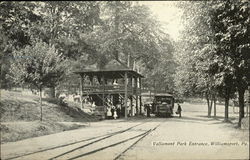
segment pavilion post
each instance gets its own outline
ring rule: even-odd
[[[139,88],[140,94],[139,98],[140,104],[140,114],[142,114],[142,101],[141,92],[142,82],[140,77],[139,80]]]
[[[102,104],[104,108],[104,109],[105,119],[106,117],[106,113],[107,109],[105,103],[105,79],[103,74],[102,76],[102,85],[103,89],[102,98]]]
[[[135,77],[135,88],[136,102],[136,115],[138,115],[138,79],[139,78]]]
[[[80,75],[80,98],[81,104],[81,108],[82,110],[84,106],[83,105],[83,86],[84,80],[83,82],[84,77],[81,73]]]
[[[133,93],[134,95],[133,90],[133,77],[131,77],[130,80],[130,87],[131,93],[130,100],[130,104],[131,116],[135,115],[134,114],[133,103]]]
[[[127,87],[128,83],[128,79],[127,78],[128,76],[126,71],[124,77],[125,92],[124,104],[125,110],[125,118],[127,118],[127,112],[128,114],[127,107],[128,93],[128,87],[127,89],[128,85]]]
[[[133,109],[133,95],[131,95],[130,98],[130,102],[131,112],[131,116],[135,115],[134,114]]]

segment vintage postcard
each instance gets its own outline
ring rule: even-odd
[[[236,160],[249,160],[249,124],[250,90],[250,43],[249,39],[250,31],[250,3],[246,0],[236,1],[229,0],[225,1],[0,1],[0,47],[1,67],[0,116],[1,150],[0,155],[2,160],[189,160]]]

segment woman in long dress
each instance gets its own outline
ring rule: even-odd
[[[111,108],[109,106],[107,109],[107,115],[108,119],[111,119],[112,115]]]

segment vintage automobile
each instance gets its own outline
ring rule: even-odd
[[[166,93],[158,93],[154,95],[154,98],[152,106],[152,113],[153,113],[158,117],[162,116],[167,117],[171,117],[173,114],[174,103],[174,99],[173,95]]]

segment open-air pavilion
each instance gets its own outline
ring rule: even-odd
[[[102,110],[106,117],[107,107],[112,105],[116,106],[117,105],[121,105],[121,116],[127,117],[129,115],[133,116],[142,112],[141,86],[141,81],[142,75],[135,71],[130,69],[114,69],[90,70],[87,69],[75,72],[73,73],[80,75],[80,93],[81,97],[87,96],[91,98],[95,103],[97,107]],[[83,102],[81,99],[81,104],[83,108]],[[134,104],[135,101],[135,106]]]

